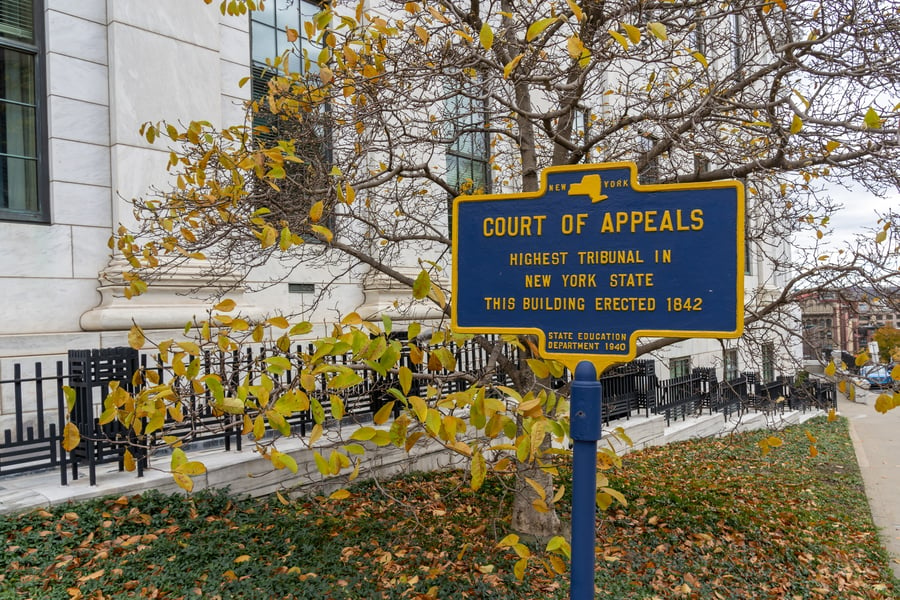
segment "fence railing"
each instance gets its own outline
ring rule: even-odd
[[[13,378],[0,380],[0,391],[7,392],[12,388],[14,427],[4,429],[0,443],[0,476],[27,472],[60,466],[64,470],[67,457],[61,446],[61,435],[65,420],[65,402],[62,389],[67,380],[63,361],[56,361],[54,374],[45,374],[43,363],[34,363],[34,376],[23,376],[21,363],[13,364]],[[25,401],[34,406],[34,418],[26,422]],[[64,474],[61,484],[66,483]]]
[[[22,376],[22,364],[15,364],[12,379],[0,380],[0,392],[8,399],[12,389],[14,416],[13,427],[4,429],[0,443],[0,476],[58,467],[62,486],[86,468],[91,484],[95,484],[97,465],[117,462],[123,470],[126,447],[133,457],[139,477],[144,471],[150,451],[165,444],[158,434],[138,438],[133,427],[125,427],[116,420],[101,425],[99,418],[112,381],[132,393],[151,377],[156,382],[184,385],[161,366],[157,358],[127,347],[98,350],[70,351],[68,364],[57,360],[54,373],[45,373],[41,362],[34,365],[34,376]],[[602,377],[604,422],[659,413],[669,423],[705,412],[722,414],[725,418],[751,410],[768,412],[836,408],[835,384],[810,378],[798,383],[792,377],[781,377],[763,384],[755,373],[743,373],[734,380],[718,382],[715,369],[694,369],[689,375],[659,381],[653,360],[639,360],[613,368]],[[190,437],[191,443],[240,450],[245,441],[243,417],[214,414],[208,392],[199,394],[189,387],[177,390],[185,403],[181,421],[168,417],[165,433]],[[227,396],[236,396],[238,387],[259,380],[266,348],[251,351],[206,353],[199,358],[201,373],[218,375]],[[364,422],[394,398],[388,390],[401,387],[395,375],[362,370],[362,383],[340,391],[345,418]],[[485,374],[489,358],[482,347],[472,343],[453,348],[458,369],[478,378]],[[69,417],[82,434],[82,441],[72,453],[63,452],[61,443],[67,412],[63,389],[66,384],[75,390],[75,406]],[[324,373],[310,396],[325,414],[326,423],[334,421]],[[305,437],[315,421],[312,409],[293,414],[287,419],[292,432]],[[404,344],[400,363],[421,374],[426,368],[410,361],[408,346]],[[295,376],[289,370],[279,376],[267,373],[276,386],[287,385]],[[448,393],[466,388],[465,380],[447,380],[442,392]],[[421,384],[414,378],[410,393],[419,395]],[[346,356],[337,359],[337,364],[349,364]],[[143,380],[134,377],[137,370],[145,374]],[[568,376],[555,382],[564,387]]]

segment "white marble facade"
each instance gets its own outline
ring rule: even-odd
[[[6,378],[12,358],[59,356],[71,348],[89,348],[122,343],[129,322],[143,313],[151,327],[176,327],[204,305],[171,293],[167,301],[158,295],[126,306],[109,294],[98,294],[99,274],[112,268],[107,241],[114,225],[131,214],[122,198],[136,197],[165,180],[166,146],[151,146],[139,133],[140,123],[164,119],[173,122],[201,119],[220,125],[240,122],[247,88],[238,88],[238,81],[249,73],[249,34],[247,20],[221,16],[216,5],[178,0],[44,0],[48,131],[49,135],[50,225],[0,221],[0,307],[0,379]]]

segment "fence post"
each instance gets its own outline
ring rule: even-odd
[[[77,480],[79,460],[86,461],[88,465],[90,486],[96,485],[96,465],[102,452],[101,442],[97,439],[103,432],[94,419],[93,387],[107,388],[110,382],[117,381],[126,389],[130,389],[133,376],[138,367],[138,352],[129,346],[96,350],[70,350],[68,354],[70,385],[76,392],[76,400],[71,419],[81,433],[81,443],[71,452],[72,477]],[[145,460],[145,456],[135,457],[140,461]]]

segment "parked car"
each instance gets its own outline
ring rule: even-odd
[[[863,366],[860,370],[860,375],[869,383],[871,388],[880,388],[892,386],[893,381],[891,374],[892,369],[896,366],[896,363],[889,363]]]

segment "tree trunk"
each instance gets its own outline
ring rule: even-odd
[[[516,486],[514,498],[511,526],[513,530],[520,534],[544,540],[563,533],[563,527],[552,503],[553,493],[553,482],[552,475],[544,471],[534,463],[516,462]],[[544,489],[546,503],[549,509],[545,512],[539,512],[532,503],[540,497],[526,480],[526,478],[533,480]],[[542,451],[550,448],[550,437],[546,436],[541,446]]]

